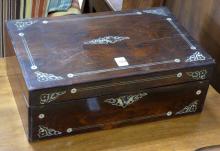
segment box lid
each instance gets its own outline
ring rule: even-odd
[[[141,10],[134,10],[122,12],[109,12],[84,15],[71,16],[51,18],[47,18],[20,20],[9,21],[7,25],[8,31],[28,90],[32,91],[57,87],[76,85],[99,81],[110,80],[119,78],[130,77],[137,75],[143,75],[145,76],[166,71],[181,70],[187,68],[193,68],[210,65],[214,63],[213,59],[204,51],[200,47],[176,21],[176,20],[165,7],[160,8]]]

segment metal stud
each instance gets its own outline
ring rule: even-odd
[[[198,49],[194,46],[191,46],[190,48],[191,50],[195,50]]]
[[[42,119],[46,116],[43,114],[39,114],[38,117],[40,119]]]
[[[183,74],[181,72],[176,75],[178,76],[176,77],[181,78]]]
[[[78,89],[74,88],[72,89],[71,90],[72,95],[73,94],[77,92],[77,90]]]
[[[168,21],[169,21],[173,20],[170,18],[165,19]]]
[[[180,63],[182,61],[180,59],[176,59],[174,60],[176,63]]]
[[[36,70],[37,68],[38,67],[34,65],[32,66],[31,67],[32,70]]]
[[[201,90],[197,90],[196,93],[196,95],[199,95],[203,92]]]
[[[41,22],[44,24],[48,24],[48,22],[49,21],[45,20]]]
[[[72,128],[68,128],[66,131],[68,133],[70,133],[74,130]]]
[[[172,114],[172,111],[168,111],[167,114],[167,116],[172,116],[173,112]]]
[[[74,76],[74,74],[70,73],[68,74],[67,75],[68,78],[73,78]]]
[[[24,37],[24,33],[19,33],[18,35],[22,37],[23,35]]]

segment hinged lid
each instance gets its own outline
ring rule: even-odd
[[[214,63],[213,59],[205,52],[198,45],[175,20],[175,19],[165,7],[145,10],[135,10],[123,12],[113,12],[84,15],[48,18],[8,21],[8,31],[28,90],[33,92],[38,90],[52,88],[60,88],[64,86],[75,86],[92,82],[94,86],[102,81],[107,80],[110,84],[112,79],[131,77],[137,75],[146,77],[150,75],[174,71],[178,74],[182,69],[189,68],[205,67]],[[181,72],[178,76],[182,77]],[[179,82],[184,82],[184,79]],[[185,82],[188,80],[185,77]],[[98,93],[94,91],[93,94]]]

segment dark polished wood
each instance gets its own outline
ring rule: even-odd
[[[189,32],[196,40],[198,40],[202,47],[206,49],[209,54],[216,60],[217,65],[216,67],[214,76],[212,80],[212,84],[220,93],[220,50],[219,52],[220,46],[220,39],[219,41],[220,28],[219,23],[220,25],[220,11],[219,9],[220,1],[218,0],[168,0],[167,1],[166,5],[169,7],[180,22]]]
[[[7,62],[9,77],[19,109],[21,117],[25,114],[24,126],[28,124],[27,133],[30,141],[64,135],[87,131],[101,129],[106,129],[144,121],[149,121],[166,118],[183,109],[182,114],[201,112],[208,86],[208,81],[212,75],[214,61],[190,36],[182,26],[178,24],[170,12],[165,8],[157,8],[148,10],[133,10],[113,13],[111,12],[74,16],[11,21],[7,23],[8,39],[7,45],[9,50]],[[10,77],[10,72],[14,72],[15,77]],[[170,101],[163,101],[167,97]],[[191,106],[192,101],[196,104]],[[147,94],[152,92],[152,96]],[[23,110],[24,106],[28,109]],[[17,89],[20,88],[19,93]]]
[[[39,108],[32,108],[30,111],[32,118],[30,130],[32,133],[30,137],[31,141],[35,140],[51,138],[59,136],[76,134],[86,132],[97,130],[110,129],[133,124],[152,121],[169,118],[177,116],[184,115],[201,112],[203,107],[204,102],[209,84],[208,80],[201,82],[194,82],[190,83],[171,86],[149,89],[142,90],[134,92],[126,92],[113,95],[109,95],[78,100],[68,103],[56,104],[48,106],[43,106]],[[124,101],[122,96],[127,96],[127,97],[139,94],[143,94],[144,96],[132,104],[123,107],[119,104],[115,105],[106,102],[107,99],[114,98],[119,98]],[[44,133],[47,129],[51,128],[62,133],[52,136],[47,136],[49,135]],[[41,119],[38,118],[41,114],[45,114],[45,118]],[[200,89],[202,93],[199,95],[195,94]],[[166,98],[166,101],[163,100]]]

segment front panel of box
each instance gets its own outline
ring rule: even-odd
[[[175,84],[191,82],[197,80],[205,80],[210,78],[212,74],[212,66],[202,66],[198,68],[188,68],[180,70],[174,70],[167,72],[162,72],[149,75],[134,76],[127,78],[120,78],[103,81],[97,82],[92,82],[89,84],[84,84],[58,87],[47,89],[43,89],[36,91],[31,92],[29,98],[29,102],[30,106],[49,105],[60,103],[69,102],[75,100],[87,98],[91,98],[99,96],[114,94],[133,91],[138,91],[142,89],[148,89],[154,87],[159,87],[167,85],[175,85]]]
[[[73,101],[68,103],[62,103],[39,107],[31,108],[31,116],[32,121],[30,126],[32,134],[32,140],[36,140],[40,139],[73,134],[90,131],[113,128],[145,121],[151,121],[159,119],[164,119],[170,117],[174,117],[178,115],[182,115],[201,111],[203,106],[204,101],[208,87],[208,81],[201,81],[199,82],[195,82],[184,84],[163,87],[143,90],[135,92],[129,92],[107,96],[103,96]]]

